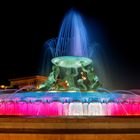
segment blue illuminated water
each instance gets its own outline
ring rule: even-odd
[[[88,39],[87,32],[82,19],[78,12],[71,10],[65,17],[62,23],[62,24],[58,38],[56,49],[55,56],[80,56],[87,57],[89,56],[88,51]]]
[[[41,69],[41,73],[40,71],[41,75],[48,75],[49,75],[49,74],[51,71],[52,66],[51,59],[55,57],[55,52],[57,41],[57,40],[58,39],[54,38],[52,39],[51,39],[47,41],[44,43],[42,52],[41,57],[41,63],[40,61],[41,67],[40,65]]]
[[[37,91],[35,92],[26,92],[22,93],[6,94],[0,94],[0,101],[24,101],[28,102],[30,101],[32,102],[40,100],[40,101],[47,102],[59,101],[62,102],[72,102],[76,101],[85,102],[91,103],[89,102],[101,102],[99,103],[106,102],[114,101],[115,102],[120,101],[120,98],[123,102],[123,98],[125,100],[133,97],[134,96],[135,98],[135,95],[130,94],[114,93],[116,92],[109,93],[105,92],[89,91],[85,92],[69,91],[44,91]]]
[[[91,52],[91,50],[89,47],[89,43],[87,31],[85,27],[82,19],[79,13],[75,11],[71,10],[65,15],[65,16],[62,23],[58,37],[49,40],[44,43],[42,56],[41,63],[41,74],[43,75],[47,75],[50,73],[52,64],[51,63],[51,59],[55,57],[62,56],[76,56],[89,57]]]

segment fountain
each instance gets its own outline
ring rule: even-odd
[[[46,51],[43,60],[43,71],[42,69],[44,75],[48,74],[48,80],[42,84],[40,86],[38,90],[34,90],[30,92],[22,92],[22,89],[14,92],[15,93],[2,93],[5,91],[0,91],[0,115],[6,115],[29,116],[84,116],[123,116],[140,115],[140,96],[134,92],[126,91],[109,91],[103,88],[96,73],[94,66],[94,58],[90,58],[89,53],[88,35],[85,27],[83,23],[82,19],[78,13],[72,10],[65,17],[62,24],[58,38],[47,41],[44,46]],[[51,67],[53,69],[50,71]]]

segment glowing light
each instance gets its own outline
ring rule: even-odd
[[[5,88],[5,85],[1,85],[0,87],[3,88]]]
[[[84,80],[88,79],[84,76],[82,76],[82,79]]]
[[[69,86],[69,84],[67,80],[65,81],[67,86]]]

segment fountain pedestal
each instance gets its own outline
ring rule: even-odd
[[[126,117],[128,118],[120,117],[87,117],[68,117],[46,118],[30,118],[12,117],[8,118],[8,117],[5,118],[1,117],[0,120],[0,139],[6,140],[7,139],[12,139],[16,140],[20,139],[22,140],[27,138],[28,139],[37,140],[48,139],[52,139],[77,140],[84,139],[88,140],[95,139],[95,140],[100,139],[104,140],[113,139],[124,139],[133,140],[131,139],[139,140],[140,138],[140,118],[138,117]]]

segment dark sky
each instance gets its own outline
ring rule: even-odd
[[[0,31],[1,36],[0,39],[0,61],[1,59],[0,68],[0,84],[7,83],[8,79],[13,78],[25,76],[38,74],[40,56],[43,43],[50,38],[57,37],[60,27],[63,18],[66,12],[71,8],[75,8],[86,18],[91,20],[97,24],[99,24],[103,33],[103,42],[108,47],[107,50],[110,54],[113,59],[109,62],[112,66],[116,74],[114,78],[117,78],[117,75],[122,76],[122,82],[127,82],[127,88],[140,88],[140,53],[139,48],[140,44],[139,33],[139,11],[138,2],[132,1],[115,0],[111,1],[105,0],[53,0],[48,1],[48,0],[44,3],[37,2],[27,3],[21,3],[23,2],[14,3],[13,1],[10,3],[6,2],[1,4]]]

